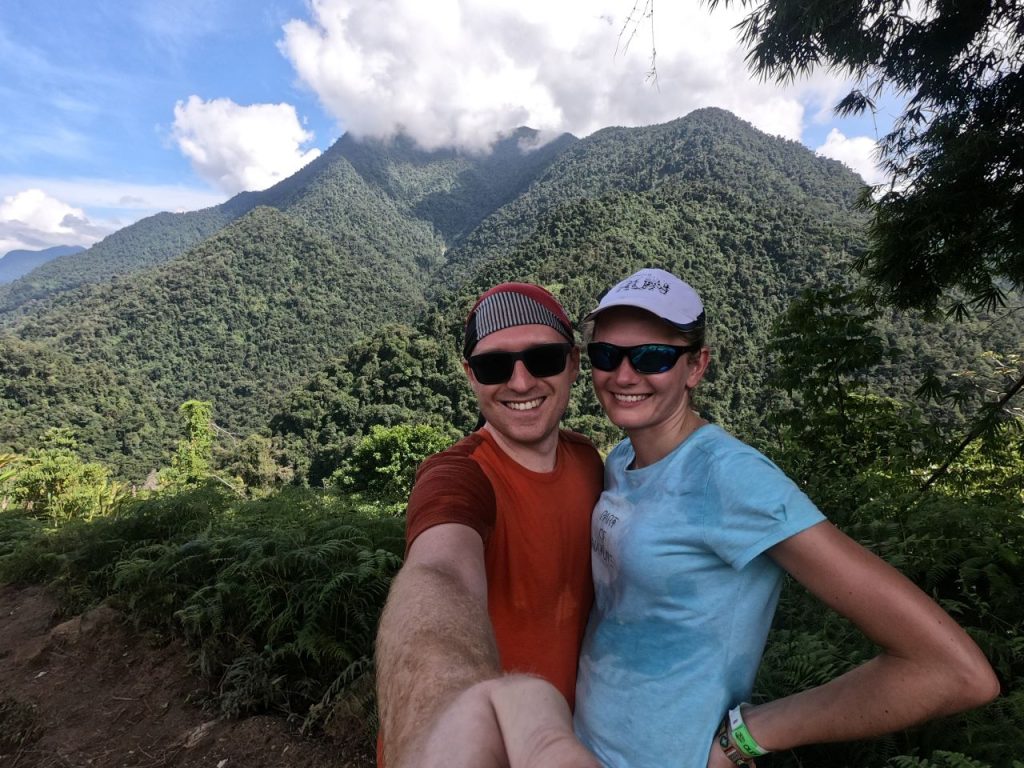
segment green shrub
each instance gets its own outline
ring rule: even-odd
[[[19,508],[37,515],[49,517],[54,523],[77,518],[88,518],[109,513],[124,494],[124,487],[112,481],[110,470],[99,463],[83,461],[77,454],[77,444],[68,429],[51,429],[44,436],[39,447],[33,448],[23,455],[7,454],[0,456],[0,510]]]
[[[363,492],[380,501],[404,503],[411,489],[416,470],[425,458],[449,446],[454,440],[452,433],[428,425],[420,424],[389,427],[373,426],[369,434],[360,439],[351,454],[331,478],[331,483],[347,490]]]

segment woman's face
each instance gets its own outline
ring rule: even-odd
[[[616,370],[607,372],[592,368],[592,379],[596,394],[609,419],[634,439],[647,431],[661,432],[682,429],[689,409],[690,400],[689,391],[699,383],[707,367],[708,351],[705,346],[698,354],[683,354],[670,370],[652,375],[638,373],[625,356]],[[650,313],[632,308],[610,308],[599,315],[592,340],[627,347],[651,343],[685,346],[686,341],[681,334]]]

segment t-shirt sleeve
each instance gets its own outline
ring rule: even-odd
[[[496,513],[496,504],[492,485],[478,463],[464,456],[439,454],[428,459],[419,468],[407,507],[406,536],[406,553],[413,542],[422,532],[435,525],[453,523],[466,525],[477,531],[485,542],[494,528]]]
[[[714,464],[709,476],[704,525],[705,537],[712,549],[735,569],[741,569],[756,557],[780,542],[824,520],[824,516],[807,496],[770,460],[751,447],[722,456]]]

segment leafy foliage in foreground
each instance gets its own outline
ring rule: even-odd
[[[444,422],[372,428],[362,437],[332,433],[347,439],[328,490],[290,488],[267,491],[269,441],[242,441],[254,449],[248,457],[236,450],[231,462],[248,468],[260,485],[243,490],[218,467],[208,404],[193,402],[184,406],[185,432],[163,492],[144,498],[119,497],[107,509],[52,516],[19,500],[0,513],[0,581],[53,583],[72,611],[109,597],[140,623],[182,634],[195,652],[195,662],[213,683],[212,702],[225,713],[274,710],[301,718],[311,727],[331,716],[337,702],[354,703],[369,728],[373,728],[371,644],[380,608],[402,550],[401,519],[391,515],[419,458],[448,440]],[[1000,767],[1024,740],[1024,450],[1019,416],[1008,410],[994,429],[962,452],[950,470],[922,495],[922,483],[948,451],[949,442],[916,405],[877,393],[872,375],[894,352],[878,313],[854,302],[852,295],[834,290],[803,295],[782,316],[774,331],[775,396],[767,398],[770,435],[760,446],[803,486],[833,522],[904,572],[964,625],[990,659],[1002,683],[1004,696],[980,710],[865,743],[811,746],[765,758],[767,766],[836,765],[860,768]],[[772,700],[831,679],[877,653],[858,631],[792,584],[784,593],[755,691],[755,700]],[[363,349],[375,374],[362,387],[367,404],[384,388],[413,403],[425,381],[450,382],[443,369],[426,366],[405,380],[401,373],[415,356],[401,343],[382,343]],[[311,439],[328,432],[337,399],[333,383],[348,376],[342,365],[306,394]],[[65,477],[78,477],[83,463],[58,433],[48,456]],[[31,474],[17,454],[0,457],[0,498]],[[74,484],[53,484],[52,499],[76,493]],[[434,344],[432,339],[408,337],[409,346]],[[350,407],[341,418],[357,418],[359,407]]]
[[[774,343],[781,355],[773,381],[792,394],[794,407],[775,412],[778,443],[766,449],[805,489],[831,521],[907,575],[956,619],[985,652],[1001,681],[1003,696],[988,707],[875,740],[853,744],[818,745],[772,756],[765,765],[793,767],[804,765],[886,766],[1001,766],[1024,738],[1024,561],[1024,443],[1019,420],[1007,419],[1001,429],[963,454],[955,470],[922,494],[921,487],[946,449],[944,442],[915,406],[877,395],[867,385],[867,370],[890,352],[876,330],[877,315],[854,303],[852,295],[834,291],[802,295],[777,324]],[[770,700],[828,681],[878,653],[857,630],[793,583],[784,591],[755,689],[758,700]]]
[[[0,512],[0,536],[16,537],[0,545],[0,581],[54,583],[70,608],[79,608],[110,597],[138,623],[182,634],[195,653],[195,664],[212,681],[215,704],[225,714],[272,711],[302,718],[310,728],[329,717],[335,700],[372,691],[372,644],[379,612],[402,551],[402,521],[353,511],[345,500],[325,492],[290,488],[263,500],[243,502],[221,486],[207,486],[170,495],[124,502],[109,516],[70,520],[57,527],[19,526],[25,512]]]

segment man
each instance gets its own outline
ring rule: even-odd
[[[567,314],[550,293],[535,285],[507,282],[484,293],[471,310],[466,323],[463,366],[485,422],[482,428],[421,465],[408,505],[406,561],[393,583],[377,638],[377,670],[383,753],[388,768],[414,766],[597,765],[572,737],[569,710],[574,697],[577,659],[593,596],[590,568],[590,515],[602,488],[602,463],[589,440],[558,428],[579,368],[579,353]]]

